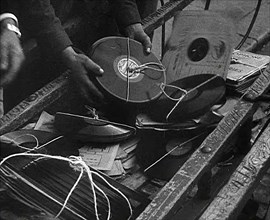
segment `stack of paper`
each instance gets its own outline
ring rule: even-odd
[[[232,57],[232,61],[229,67],[226,84],[229,89],[241,92],[245,91],[254,81],[258,76],[270,62],[270,56],[255,54],[250,52],[240,51],[236,50],[235,52],[234,50]]]
[[[80,155],[87,164],[89,166],[102,171],[110,176],[120,176],[127,173],[130,169],[134,167],[136,164],[135,150],[140,138],[134,137],[123,142],[115,144],[97,144],[99,145],[88,144],[81,148],[79,150]]]
[[[104,172],[108,175],[113,176],[121,176],[137,165],[136,160],[135,154],[135,150],[139,141],[139,138],[135,136],[120,143],[107,144],[95,143],[89,143],[85,145],[79,149],[79,153],[82,158],[87,164],[89,166]],[[42,112],[37,122],[32,127],[36,130],[40,130],[50,132],[56,132],[54,125],[54,117],[46,112]]]

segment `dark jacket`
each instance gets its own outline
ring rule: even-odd
[[[21,11],[23,19],[22,19],[24,24],[32,36],[37,39],[37,41],[41,48],[46,51],[50,54],[56,54],[62,51],[67,47],[73,45],[69,37],[65,31],[62,25],[60,19],[56,15],[54,8],[50,0],[20,0],[21,4]],[[110,5],[115,18],[119,27],[122,28],[131,24],[136,23],[141,21],[139,13],[136,4],[136,0],[110,0]],[[86,1],[95,1],[97,2],[106,0],[83,0]],[[92,25],[90,20],[88,25]]]

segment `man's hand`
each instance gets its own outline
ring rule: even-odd
[[[91,102],[95,101],[100,102],[95,104],[100,104],[104,101],[104,97],[102,93],[98,90],[89,77],[89,74],[93,74],[99,76],[101,76],[104,72],[102,68],[85,55],[76,53],[71,46],[63,50],[61,55],[64,63],[71,71],[72,77],[77,84],[83,97],[87,99],[90,103]]]
[[[23,51],[21,47],[20,41],[16,33],[5,28],[2,28],[1,32],[0,41],[0,59],[1,57],[0,66],[0,87],[4,87],[14,80],[19,70],[24,59],[24,56]]]
[[[125,34],[130,38],[138,41],[142,43],[144,50],[146,53],[150,53],[151,51],[152,46],[150,38],[144,31],[141,24],[139,23],[134,24],[130,25],[125,28]]]

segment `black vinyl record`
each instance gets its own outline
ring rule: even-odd
[[[193,152],[197,149],[212,129],[207,129],[202,132],[198,133],[189,132],[191,133],[184,135],[180,133],[176,132],[167,132],[145,131],[138,146],[137,153],[137,157],[140,164],[145,172],[146,175],[150,177],[169,181],[173,176],[188,159]]]
[[[83,143],[86,142],[109,143],[118,142],[125,140],[132,136],[136,133],[136,128],[123,124],[107,121],[107,120],[92,118],[86,116],[71,114],[72,113],[57,112],[55,115],[55,119],[54,124],[56,128],[60,133],[73,140],[78,141]]]
[[[120,37],[107,37],[97,41],[97,42],[93,44],[89,57],[100,66],[104,70],[104,74],[100,77],[96,78],[98,84],[107,92],[118,99],[132,103],[144,103],[158,98],[162,93],[160,88],[160,84],[165,82],[165,73],[161,63],[153,53],[147,54],[144,53],[142,45],[138,42],[131,39]],[[142,69],[142,71],[138,71],[138,67],[148,63],[147,67]],[[128,72],[127,63],[130,70]],[[137,72],[133,70],[137,68]]]
[[[177,122],[194,118],[198,117],[204,114],[210,110],[212,106],[218,102],[225,94],[226,88],[225,82],[223,78],[219,76],[211,74],[202,74],[200,75],[192,76],[177,80],[168,85],[164,87],[163,95],[158,98],[153,105],[148,114],[152,119],[158,121],[162,121]],[[180,98],[184,93],[180,88],[185,90],[189,92],[182,100],[178,102]]]

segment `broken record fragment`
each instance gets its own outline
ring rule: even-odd
[[[55,116],[55,126],[59,132],[68,137],[74,140],[82,142],[95,142],[104,143],[119,142],[125,140],[135,134],[136,130],[135,128],[124,124],[116,123],[101,119],[93,118],[88,117],[84,116],[61,112],[57,112]]]

